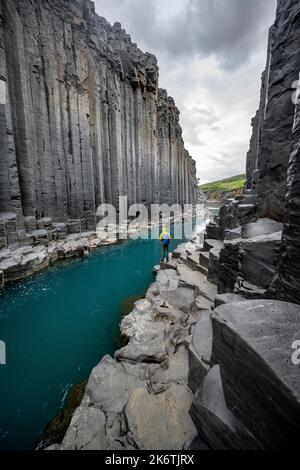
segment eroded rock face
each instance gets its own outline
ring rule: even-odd
[[[292,100],[292,83],[299,79],[300,59],[298,51],[298,45],[300,34],[299,4],[297,0],[288,1],[278,0],[277,6],[276,21],[270,29],[267,62],[267,66],[262,78],[260,108],[253,122],[253,132],[247,165],[247,185],[257,191],[260,199],[259,206],[259,216],[265,216],[282,221],[284,213],[284,207],[286,192],[286,177],[288,168],[294,116],[294,106]]]
[[[156,58],[139,50],[118,22],[113,26],[96,14],[93,2],[86,0],[20,1],[6,0],[0,2],[0,86],[1,90],[0,123],[0,213],[6,213],[5,217],[0,217],[0,246],[17,241],[19,232],[24,226],[27,231],[48,229],[49,224],[67,222],[68,234],[96,228],[96,207],[103,202],[118,205],[119,195],[128,195],[128,204],[157,202],[184,203],[195,202],[198,196],[195,163],[184,148],[178,110],[172,98],[168,97],[167,92],[158,88],[158,68]],[[15,218],[7,217],[7,212]]]
[[[300,306],[292,304],[269,300],[257,300],[223,305],[215,310],[212,317],[213,331],[213,362],[220,365],[226,405],[252,434],[264,449],[297,448],[300,429],[300,382],[299,367],[294,365],[292,361],[293,350],[291,345],[300,337]]]
[[[273,294],[278,298],[300,304],[300,211],[300,191],[299,187],[300,175],[300,153],[299,149],[300,139],[300,106],[297,104],[295,112],[292,151],[290,157],[287,184],[287,196],[286,200],[285,213],[283,237],[283,244],[281,260],[279,268],[278,280],[274,282]]]

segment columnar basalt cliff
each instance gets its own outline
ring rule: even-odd
[[[168,263],[162,263],[156,282],[147,290],[146,299],[135,304],[133,312],[122,321],[121,329],[129,343],[115,354],[114,359],[105,356],[91,374],[83,401],[75,413],[63,442],[52,447],[62,449],[208,449],[218,450],[247,449],[295,449],[298,445],[300,430],[300,383],[299,366],[293,357],[293,349],[300,336],[300,243],[300,160],[299,156],[300,108],[292,103],[292,85],[300,71],[300,12],[298,0],[278,0],[275,25],[270,29],[267,65],[263,75],[259,110],[252,122],[253,133],[247,158],[247,182],[243,194],[225,204],[217,218],[207,226],[203,246],[198,237],[190,243],[179,246]],[[163,173],[163,185],[168,192],[169,177]],[[190,416],[185,412],[190,403]]]
[[[258,209],[258,216],[276,218],[279,222],[283,220],[287,183],[287,169],[288,169],[294,117],[294,105],[292,101],[292,83],[299,79],[300,63],[299,45],[300,29],[299,2],[295,0],[287,1],[278,1],[275,24],[270,28],[266,70],[263,74],[260,104],[259,110],[253,123],[254,127],[250,150],[247,161],[247,177],[248,187],[254,186],[260,198]]]
[[[96,209],[100,203],[113,203],[117,208],[119,195],[127,195],[129,204],[165,202],[183,204],[197,201],[197,189],[195,163],[184,148],[178,110],[165,91],[158,88],[158,68],[156,59],[153,55],[141,52],[118,23],[112,25],[95,13],[94,4],[88,0],[1,0],[0,5],[0,84],[1,90],[0,129],[0,212],[3,216],[1,238],[2,246],[18,239],[23,228],[29,231],[51,227],[55,235],[56,224],[68,222],[72,225],[71,232],[96,229]]]

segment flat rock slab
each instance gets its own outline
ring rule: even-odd
[[[151,388],[157,392],[165,389],[169,387],[172,383],[184,385],[187,385],[188,381],[189,361],[188,352],[185,346],[181,345],[176,353],[167,358],[153,374],[151,378]]]
[[[142,330],[131,338],[128,345],[122,348],[115,353],[115,359],[119,361],[127,361],[136,363],[140,363],[144,362],[149,363],[159,363],[164,361],[170,353],[170,338],[168,334],[168,328],[165,322],[153,322],[146,325],[143,331]]]
[[[194,271],[187,266],[183,265],[184,266],[178,266],[177,269],[178,273],[180,276],[179,286],[184,286],[192,288],[195,290],[195,295],[198,296],[200,295],[213,302],[215,297],[217,294],[217,287],[208,281],[206,275],[198,271]]]
[[[135,369],[138,374],[134,374],[132,369],[130,370],[126,369],[123,365],[114,360],[109,356],[105,356],[97,367],[94,368],[90,376],[86,390],[86,394],[89,399],[89,404],[97,407],[106,413],[121,413],[125,406],[134,388],[143,386],[142,377],[138,375],[139,369]]]
[[[229,304],[239,302],[247,301],[248,300],[240,295],[231,293],[226,293],[228,294],[220,294],[216,296],[215,301],[215,308],[225,304]]]
[[[175,257],[174,259],[170,259],[169,261],[163,262],[160,263],[160,268],[164,270],[167,269],[174,270],[176,271],[178,261]]]
[[[197,309],[205,311],[210,310],[213,305],[213,302],[204,297],[200,295],[196,299],[196,307]]]
[[[177,308],[181,310],[186,313],[191,312],[195,304],[194,290],[186,287],[180,287],[171,291],[161,292],[161,296],[168,305],[168,306]]]
[[[300,339],[300,306],[292,304],[269,300],[253,300],[247,302],[227,304],[216,309],[212,317],[213,327],[213,361],[221,366],[222,379],[227,406],[237,415],[239,419],[252,433],[265,449],[295,448],[299,446],[300,424],[300,375],[299,366],[293,364],[292,359],[294,342]]]
[[[105,415],[101,410],[94,407],[78,407],[73,416],[70,426],[60,447],[60,450],[106,450],[110,444],[111,444],[106,436],[105,429],[106,420]]]
[[[212,249],[218,248],[221,249],[224,247],[224,243],[222,241],[218,240],[214,240],[206,239],[204,242],[203,251],[207,251],[207,252],[211,250]]]
[[[159,285],[160,289],[167,290],[174,290],[178,287],[179,281],[179,276],[176,270],[172,269],[161,269],[158,273],[156,279],[156,281]]]
[[[192,392],[185,386],[172,384],[165,392],[157,395],[150,393],[145,388],[135,389],[125,409],[125,414],[132,440],[137,448],[141,450],[182,450],[186,442],[197,434],[196,429],[189,414],[189,409],[192,402]]]
[[[210,370],[195,394],[191,410],[191,415],[198,431],[208,445],[213,450],[228,450],[251,449],[256,447],[252,437],[239,427],[233,414],[227,407],[225,401],[219,366],[215,366]]]
[[[249,239],[264,235],[268,235],[279,232],[283,231],[283,224],[267,218],[259,219],[258,218],[257,222],[251,223],[243,226],[241,234],[243,239]]]
[[[229,241],[237,240],[241,239],[241,232],[242,228],[241,227],[237,227],[237,228],[231,230],[227,230],[225,234],[225,239]]]
[[[211,366],[212,342],[212,328],[210,316],[210,311],[204,313],[200,320],[196,325],[193,332],[191,344],[189,346],[189,374],[188,383],[192,391],[194,392],[198,389]]]

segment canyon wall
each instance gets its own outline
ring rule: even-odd
[[[4,245],[3,233],[9,233],[13,241],[18,238],[17,233],[25,227],[29,231],[44,226],[38,221],[50,218],[52,222],[58,223],[75,220],[82,229],[94,229],[96,224],[96,209],[100,203],[113,203],[117,208],[119,195],[128,195],[128,203],[191,203],[197,200],[197,187],[195,163],[184,148],[178,110],[167,92],[158,88],[159,73],[156,58],[150,54],[141,52],[118,23],[112,25],[95,13],[94,4],[88,0],[1,0],[0,6],[0,233]]]
[[[274,283],[275,288],[274,291],[276,296],[282,299],[300,304],[300,211],[300,103],[296,105],[293,133],[292,151],[290,156],[287,183],[287,192],[284,223],[282,252],[280,262],[278,273],[278,277]]]
[[[260,105],[258,113],[254,123],[253,133],[250,150],[247,160],[247,182],[249,187],[253,186],[259,197],[258,215],[270,217],[282,221],[284,214],[284,207],[287,185],[287,172],[291,145],[294,116],[294,105],[292,101],[292,83],[299,79],[300,63],[299,43],[300,33],[300,9],[298,0],[279,0],[277,6],[276,19],[274,24],[270,29],[266,71],[263,75]]]
[[[297,0],[284,1],[278,0],[275,24],[270,28],[267,65],[263,75],[261,95],[259,111],[253,121],[253,132],[247,157],[247,188],[256,198],[257,217],[267,217],[284,222],[284,226],[280,257],[276,270],[276,275],[270,289],[269,294],[284,300],[300,303],[299,289],[300,285],[299,280],[300,265],[299,250],[300,221],[299,164],[299,104],[295,105],[298,98],[299,90],[296,86],[299,79],[300,63],[299,41],[300,37],[300,6]]]

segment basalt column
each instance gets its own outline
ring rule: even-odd
[[[295,115],[293,134],[293,143],[288,172],[287,187],[287,195],[286,202],[283,238],[283,246],[278,280],[275,284],[275,294],[278,298],[300,304],[300,209],[300,105],[297,105]]]
[[[276,20],[270,31],[269,57],[266,71],[267,91],[264,122],[263,123],[258,165],[260,173],[259,190],[260,201],[259,208],[259,216],[267,216],[281,221],[283,217],[286,191],[286,178],[292,138],[292,131],[294,115],[294,107],[291,97],[292,93],[291,88],[293,82],[299,78],[300,64],[299,42],[300,36],[300,12],[298,0],[278,0]]]
[[[179,112],[172,98],[158,87],[158,68],[156,59],[153,55],[141,52],[118,22],[112,26],[103,18],[96,14],[94,4],[87,0],[0,0],[1,13],[0,35],[0,221],[4,219],[4,214],[11,213],[16,216],[20,227],[30,218],[42,219],[49,218],[54,222],[67,222],[76,219],[82,229],[94,229],[96,225],[96,210],[100,203],[111,203],[118,207],[120,196],[128,196],[128,204],[141,203],[188,203],[197,201],[195,164],[185,149],[179,122]]]

